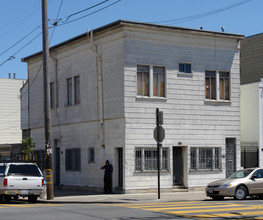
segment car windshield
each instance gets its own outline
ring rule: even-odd
[[[30,164],[23,165],[25,164],[17,165],[12,164],[12,166],[11,164],[8,171],[8,175],[19,175],[36,176],[41,176],[41,172],[40,174],[38,167],[36,165],[32,164],[28,165]]]
[[[228,176],[229,179],[244,178],[248,176],[253,170],[254,169],[251,169],[247,170],[240,170],[234,173],[229,177]]]

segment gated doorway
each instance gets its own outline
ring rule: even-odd
[[[226,178],[228,177],[236,171],[236,139],[234,138],[226,138]]]
[[[55,157],[55,161],[54,166],[55,164],[54,168],[55,172],[54,171],[55,177],[54,175],[55,179],[55,182],[54,180],[55,186],[60,186],[60,141],[59,139],[55,139],[54,141]]]
[[[182,147],[173,147],[173,186],[179,186],[183,185],[183,151]]]
[[[123,189],[123,148],[117,148],[118,152],[118,187],[119,189]]]

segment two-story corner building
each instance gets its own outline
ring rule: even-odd
[[[103,171],[99,170],[107,158],[114,166],[113,179],[113,187],[122,189],[127,193],[157,189],[157,151],[153,133],[155,126],[155,112],[158,107],[164,114],[164,127],[166,135],[161,148],[161,189],[171,191],[175,185],[188,188],[205,186],[210,181],[225,177],[240,167],[240,90],[239,55],[241,35],[150,24],[120,20],[57,45],[50,49],[50,95],[52,135],[56,183],[66,186],[76,186],[101,190],[103,186]],[[42,98],[43,92],[42,85],[41,52],[22,59],[28,63],[29,119],[29,124],[37,149],[44,149],[43,106]]]
[[[0,103],[1,101],[0,108],[0,160],[9,160],[12,153],[12,147],[16,147],[19,144],[21,144],[22,138],[22,133],[20,125],[20,119],[21,121],[20,112],[20,90],[25,80],[15,78],[15,74],[13,74],[13,79],[10,72],[9,78],[0,78]]]
[[[263,88],[263,61],[262,63],[263,55],[263,33],[255,35],[250,36],[241,41],[241,57],[240,61],[241,71],[241,138],[242,160],[242,166],[247,167],[263,167],[263,94],[262,96]]]

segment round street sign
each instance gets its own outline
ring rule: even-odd
[[[163,127],[161,126],[157,126],[154,130],[154,139],[158,142],[162,142],[164,140],[165,136],[165,131]]]

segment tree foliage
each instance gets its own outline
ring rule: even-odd
[[[35,143],[33,141],[33,137],[31,136],[27,138],[22,140],[22,144],[23,148],[22,150],[22,154],[24,158],[24,159],[29,160],[33,160],[34,152]]]

